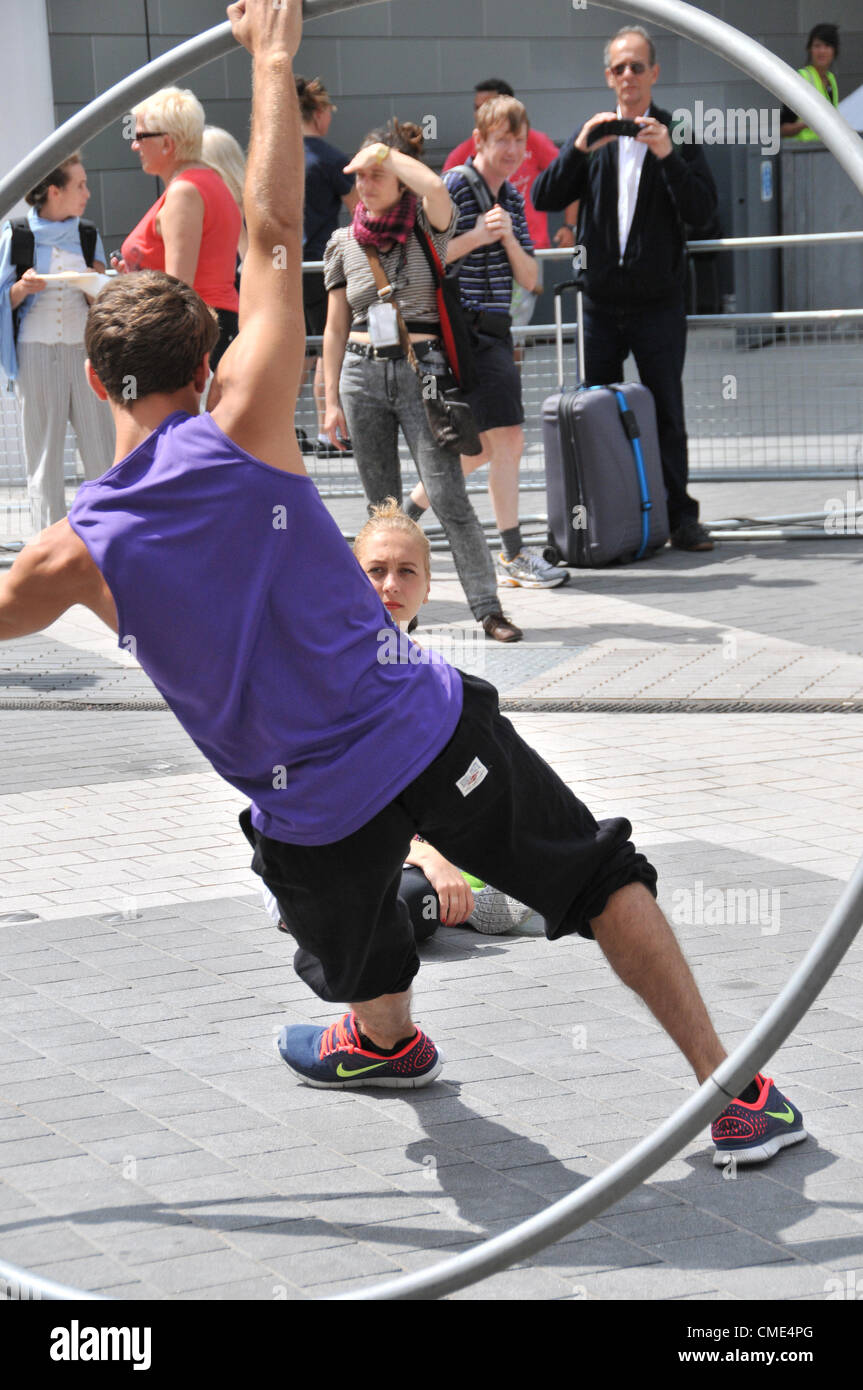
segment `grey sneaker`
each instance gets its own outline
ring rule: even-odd
[[[474,893],[474,906],[469,919],[469,924],[482,934],[503,934],[519,926],[532,915],[532,909],[488,885]]]
[[[547,562],[540,551],[526,546],[513,560],[507,560],[502,553],[498,555],[497,566],[500,583],[512,587],[543,588],[555,587],[567,582],[569,575],[566,569],[555,567]]]

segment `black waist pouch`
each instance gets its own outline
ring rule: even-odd
[[[503,339],[509,336],[512,320],[510,314],[484,311],[477,311],[472,316],[472,323],[477,332],[493,337]]]

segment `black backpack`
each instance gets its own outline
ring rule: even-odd
[[[34,234],[27,219],[12,219],[9,224],[11,229],[10,261],[16,272],[16,280],[21,278],[26,270],[33,268],[35,256],[35,241]],[[95,224],[82,217],[79,221],[79,234],[82,253],[87,266],[92,267],[95,256],[98,232]],[[23,302],[13,312],[13,334],[17,342],[20,314]]]

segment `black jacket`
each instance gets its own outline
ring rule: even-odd
[[[539,211],[560,211],[577,198],[580,202],[577,243],[584,248],[584,266],[576,277],[584,293],[599,303],[637,305],[676,298],[685,282],[685,222],[698,229],[708,223],[716,213],[718,200],[715,182],[699,145],[675,144],[671,154],[659,161],[648,149],[642,169],[633,221],[622,261],[619,250],[618,215],[618,141],[614,141],[587,155],[573,147],[577,131],[554,162],[539,175],[532,186],[532,202]],[[651,105],[648,113],[671,128],[671,114]]]

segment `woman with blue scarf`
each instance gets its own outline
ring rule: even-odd
[[[89,197],[85,171],[77,152],[46,176],[25,198],[31,208],[27,220],[34,239],[33,265],[19,278],[11,259],[12,231],[8,222],[0,236],[0,362],[9,380],[14,382],[21,409],[32,525],[39,531],[66,516],[63,461],[67,422],[73,425],[86,479],[96,479],[113,464],[115,430],[109,410],[89,388],[84,371],[85,352],[83,342],[89,299],[83,289],[63,280],[46,281],[43,276],[86,272],[79,223]],[[92,270],[101,273],[105,268],[105,250],[97,233]]]

